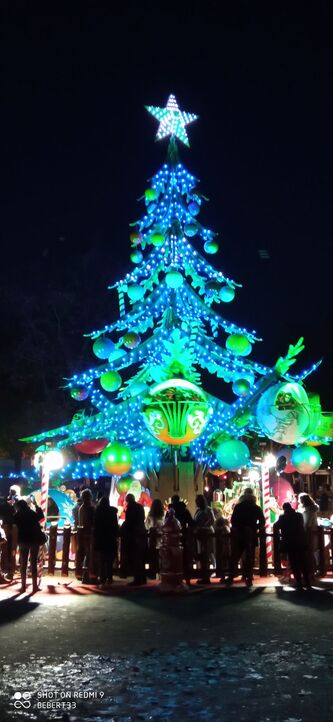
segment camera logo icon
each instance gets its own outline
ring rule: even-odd
[[[28,691],[20,692],[18,691],[14,693],[13,697],[15,701],[14,702],[14,707],[17,709],[22,709],[20,708],[29,709],[31,706],[31,693]]]

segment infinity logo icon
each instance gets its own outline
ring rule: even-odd
[[[30,702],[31,693],[27,691],[22,693],[20,692],[15,692],[14,695],[14,707],[17,709],[23,708],[28,710],[31,706],[31,700]]]

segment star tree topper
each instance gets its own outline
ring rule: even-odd
[[[198,118],[198,116],[192,113],[180,111],[175,97],[172,93],[168,99],[166,107],[162,108],[153,106],[145,106],[146,108],[160,123],[156,136],[156,140],[160,140],[170,135],[176,137],[189,147],[189,142],[185,126]]]

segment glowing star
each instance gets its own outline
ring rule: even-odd
[[[153,106],[145,106],[146,108],[160,123],[156,136],[156,140],[160,140],[170,135],[176,137],[189,147],[189,142],[185,126],[198,118],[198,116],[194,114],[180,111],[175,96],[171,94],[168,99],[167,104],[165,108],[161,108]]]

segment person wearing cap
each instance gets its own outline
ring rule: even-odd
[[[243,557],[243,574],[245,578],[245,583],[250,588],[253,584],[253,574],[254,554],[255,548],[258,544],[258,531],[264,530],[265,526],[265,519],[261,508],[256,503],[256,498],[251,487],[245,489],[238,502],[234,508],[231,519],[231,551],[230,572],[226,582],[229,586],[233,583],[233,579],[238,573],[238,564],[241,557]]]

